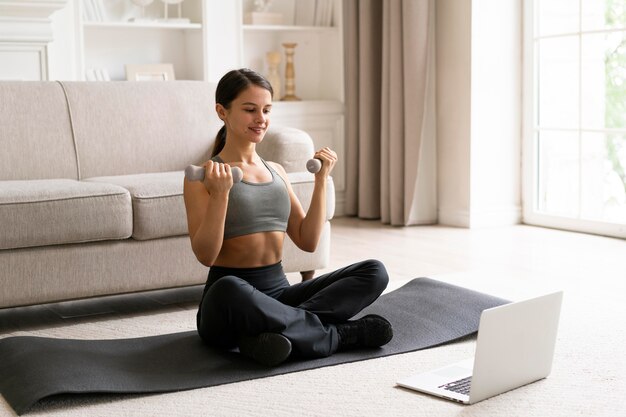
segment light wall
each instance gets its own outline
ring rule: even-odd
[[[436,4],[437,98],[438,189],[439,223],[463,227],[483,227],[507,225],[519,223],[521,218],[521,125],[522,9],[521,0],[438,0]]]

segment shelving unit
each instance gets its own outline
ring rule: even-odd
[[[342,52],[337,41],[337,31],[293,29],[282,28],[277,30],[259,30],[243,29],[243,65],[262,73],[267,74],[266,53],[272,51],[280,52],[283,57],[280,68],[284,86],[284,72],[285,58],[282,43],[287,42],[297,43],[294,60],[295,70],[296,94],[304,100],[332,99],[342,101],[342,78],[341,59],[335,58]]]
[[[272,123],[296,127],[306,131],[312,136],[316,148],[328,146],[338,152],[339,160],[333,173],[337,194],[336,198],[338,213],[343,211],[345,185],[344,162],[344,57],[342,15],[342,0],[272,0],[268,12],[282,14],[282,25],[265,25],[243,24],[245,15],[254,11],[254,0],[240,0],[239,19],[241,24],[238,35],[240,42],[240,66],[247,67],[263,74],[268,74],[266,54],[271,51],[279,51],[282,56],[280,70],[283,93],[285,84],[285,54],[281,43],[290,42],[297,43],[294,58],[296,94],[302,101],[274,101],[272,113]],[[332,26],[297,25],[297,15],[302,16],[300,7],[318,6],[322,1],[332,9]],[[308,21],[316,21],[310,15]]]
[[[173,65],[176,79],[205,80],[204,59],[205,50],[203,34],[203,0],[185,0],[182,4],[182,16],[189,19],[189,23],[157,21],[163,17],[163,3],[156,0],[146,8],[145,18],[152,20],[133,21],[129,19],[140,17],[140,8],[127,0],[115,2],[100,1],[104,8],[103,21],[86,20],[84,10],[86,0],[77,0],[79,5],[77,9],[77,17],[79,38],[78,55],[78,69],[79,79],[85,80],[87,72],[91,69],[104,69],[112,80],[126,80],[125,64],[152,64],[169,63]]]
[[[270,3],[268,12],[282,15],[283,25],[266,25],[244,24],[244,16],[254,11],[254,0],[241,0],[241,49],[242,65],[264,74],[268,71],[266,60],[266,52],[275,51],[282,53],[281,72],[284,87],[284,68],[285,62],[283,42],[292,42],[298,44],[295,50],[296,95],[305,100],[335,100],[343,103],[343,36],[341,25],[341,0],[323,0],[332,11],[332,26],[295,25],[301,7],[309,8],[310,12],[315,13],[316,1],[306,0],[275,0]],[[320,7],[322,0],[318,0],[316,7]],[[312,15],[307,21],[315,21]]]

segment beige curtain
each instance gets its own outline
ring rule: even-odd
[[[380,218],[383,222],[399,226],[437,222],[436,187],[435,109],[434,0],[344,0],[346,58],[346,214],[372,219]]]

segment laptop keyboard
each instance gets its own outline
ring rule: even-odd
[[[469,395],[470,388],[471,382],[471,376],[442,385],[439,388],[466,395]]]

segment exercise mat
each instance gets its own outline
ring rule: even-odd
[[[220,351],[204,345],[195,331],[129,339],[105,340],[79,340],[24,336],[10,337],[0,340],[0,392],[19,415],[25,412],[35,403],[46,397],[59,394],[112,393],[158,393],[200,388],[375,358],[432,347],[464,337],[477,331],[481,311],[485,309],[504,304],[506,300],[427,278],[417,278],[398,289],[382,296],[356,317],[374,313],[386,317],[392,324],[395,336],[390,343],[380,348],[339,352],[327,358],[309,360],[292,359],[274,368],[268,368],[257,364],[235,352]]]

